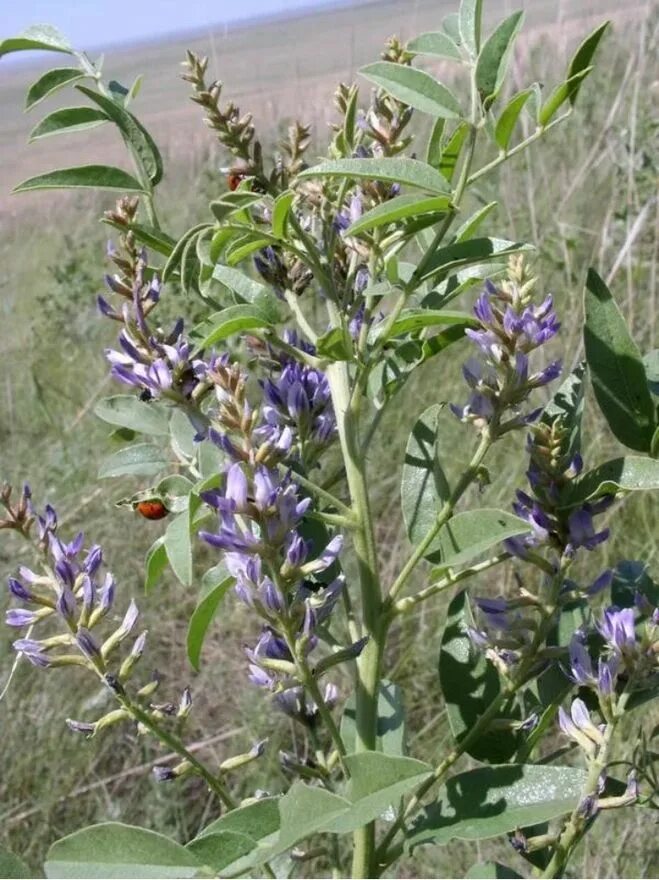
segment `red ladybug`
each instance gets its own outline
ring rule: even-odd
[[[243,173],[231,170],[226,178],[228,187],[229,187],[230,191],[235,191],[238,187],[246,175]]]
[[[168,515],[169,512],[163,503],[158,500],[146,500],[137,503],[134,508],[140,515],[149,520],[158,520],[163,518]]]

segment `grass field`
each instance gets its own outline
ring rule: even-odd
[[[274,791],[282,786],[276,751],[291,735],[286,723],[266,714],[266,702],[247,687],[241,644],[254,636],[248,614],[233,603],[218,622],[199,676],[187,667],[183,648],[187,621],[195,601],[169,577],[148,598],[141,595],[141,559],[161,527],[114,508],[114,499],[136,489],[134,482],[103,484],[96,480],[97,463],[111,451],[106,430],[91,413],[96,398],[110,391],[101,351],[113,335],[95,316],[94,300],[102,285],[105,230],[96,220],[112,199],[54,194],[11,196],[8,190],[22,179],[49,168],[81,162],[123,162],[120,142],[107,142],[102,131],[26,146],[27,135],[37,119],[23,114],[24,93],[39,68],[0,62],[0,310],[4,331],[0,339],[0,479],[32,482],[35,497],[55,501],[69,530],[84,527],[90,541],[101,540],[123,593],[137,596],[151,634],[150,657],[172,694],[190,682],[196,698],[190,737],[220,759],[267,734],[271,737],[268,756],[244,782],[245,792],[267,780]],[[552,82],[560,76],[570,51],[595,22],[611,16],[616,24],[602,51],[596,76],[585,87],[580,114],[521,161],[505,165],[500,175],[476,193],[480,201],[500,201],[493,228],[510,238],[531,240],[538,249],[537,270],[545,288],[555,293],[564,324],[562,343],[567,364],[579,359],[577,327],[583,278],[589,264],[608,277],[644,351],[657,346],[657,261],[659,241],[656,104],[659,88],[657,15],[646,2],[573,2],[527,1],[527,36],[515,58],[514,78]],[[205,213],[206,201],[225,186],[216,168],[223,162],[177,74],[186,46],[210,54],[212,69],[244,110],[251,109],[266,144],[295,116],[313,124],[316,141],[322,144],[335,84],[353,77],[358,66],[376,57],[385,38],[394,32],[403,37],[436,28],[455,0],[389,0],[195,35],[157,44],[112,48],[105,57],[108,71],[124,84],[143,71],[146,82],[135,108],[162,146],[168,166],[161,213],[174,236]],[[212,804],[195,780],[177,787],[155,786],[147,772],[156,754],[153,746],[127,732],[90,743],[67,733],[62,719],[100,713],[102,698],[72,677],[21,667],[0,709],[3,760],[0,775],[0,840],[38,867],[50,841],[89,822],[118,818],[188,838],[211,816]],[[433,759],[448,736],[434,667],[444,606],[428,607],[393,638],[387,673],[407,687],[411,753]],[[371,460],[386,576],[408,552],[398,512],[398,473],[409,428],[419,411],[434,400],[437,376],[428,368],[409,389],[410,406],[390,412]],[[641,808],[601,817],[572,865],[573,876],[659,876],[655,819]],[[644,558],[658,576],[657,500],[634,498],[616,513],[616,531],[600,559]],[[461,876],[474,861],[494,855],[510,863],[516,858],[503,842],[430,849],[402,865],[400,876]],[[505,508],[520,477],[521,465],[495,462],[488,498]],[[616,451],[590,406],[587,450],[595,462]],[[458,355],[442,370],[443,396],[460,400]],[[21,547],[4,539],[0,546],[0,570],[8,575],[25,556]],[[0,689],[12,662],[8,631],[0,628]],[[490,20],[516,8],[506,0],[486,3]],[[648,734],[659,720],[656,710],[642,721]],[[172,314],[190,307],[190,302],[171,302]]]

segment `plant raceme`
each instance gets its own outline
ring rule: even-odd
[[[150,588],[168,563],[186,589],[201,579],[202,591],[187,634],[188,659],[198,669],[213,618],[229,590],[247,607],[251,627],[244,676],[256,686],[254,695],[297,722],[298,734],[279,756],[283,774],[264,792],[248,792],[235,773],[270,748],[261,741],[216,766],[186,748],[183,729],[194,704],[188,687],[174,702],[156,702],[157,680],[136,681],[146,645],[135,602],[104,568],[104,553],[81,535],[63,535],[54,509],[3,486],[1,527],[31,542],[35,562],[10,576],[8,620],[17,654],[45,672],[81,667],[110,691],[117,707],[100,718],[67,721],[72,732],[95,738],[124,723],[163,743],[178,759],[153,768],[160,783],[197,775],[218,798],[218,816],[191,842],[175,842],[150,830],[113,822],[92,826],[52,844],[46,876],[194,876],[282,875],[378,877],[422,846],[508,835],[520,866],[547,878],[563,876],[574,850],[601,811],[653,802],[655,777],[638,749],[622,780],[615,777],[616,728],[634,707],[655,697],[659,680],[659,589],[642,563],[626,560],[603,571],[596,560],[617,501],[632,491],[659,489],[657,410],[642,358],[608,289],[592,269],[585,283],[585,359],[549,397],[563,367],[553,354],[562,317],[530,268],[530,246],[480,232],[493,204],[465,217],[473,185],[570,117],[607,25],[600,26],[578,48],[562,81],[544,97],[537,83],[504,100],[506,71],[523,15],[515,12],[484,36],[480,2],[465,0],[441,27],[405,44],[390,39],[381,58],[360,71],[374,87],[365,103],[356,86],[341,85],[336,94],[337,120],[319,163],[310,161],[311,129],[297,122],[269,160],[249,115],[223,100],[221,83],[207,83],[207,60],[188,52],[184,75],[211,131],[229,158],[225,182],[206,219],[176,240],[160,224],[156,200],[163,164],[156,144],[131,109],[138,89],[104,81],[102,70],[52,28],[40,26],[0,43],[0,54],[32,48],[65,53],[74,67],[49,70],[29,89],[28,108],[73,83],[100,120],[116,126],[136,167],[134,175],[116,167],[89,165],[50,171],[19,184],[16,191],[68,187],[114,190],[122,196],[103,221],[116,233],[99,312],[119,326],[116,345],[105,352],[111,375],[124,389],[97,405],[98,416],[122,431],[126,443],[101,466],[101,477],[159,477],[120,503],[164,525],[146,560]],[[406,753],[402,688],[390,680],[389,635],[406,615],[452,589],[440,650],[439,675],[453,742],[433,765]],[[386,416],[421,367],[436,385],[437,402],[417,418],[402,466],[401,509],[412,549],[392,582],[385,581],[369,457]],[[526,455],[528,486],[510,497],[511,511],[473,506],[472,487],[487,488],[486,460],[494,446],[510,457]],[[581,437],[586,377],[614,437],[637,453],[602,463],[585,463]],[[200,301],[206,317],[195,326],[159,326],[158,307],[175,283]],[[448,350],[464,352],[464,399],[445,408],[441,381]],[[467,95],[458,95],[427,71],[441,57],[467,75]],[[457,432],[474,450],[460,470],[441,452],[444,435]],[[45,118],[62,131],[89,124],[89,107],[73,107]],[[500,593],[486,571],[513,566],[518,585]],[[468,876],[522,876],[495,864],[474,867]],[[465,754],[482,762],[475,770],[455,769]],[[198,564],[211,552],[214,565],[201,576]],[[562,749],[547,751],[548,738],[562,736]]]

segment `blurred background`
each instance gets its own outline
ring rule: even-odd
[[[113,202],[112,196],[62,193],[10,194],[20,180],[56,167],[88,163],[126,164],[119,137],[103,129],[27,143],[40,111],[24,112],[26,89],[53,58],[23,52],[0,61],[0,479],[19,485],[29,479],[38,505],[47,500],[57,504],[65,534],[84,527],[89,542],[102,542],[124,597],[136,596],[151,632],[150,661],[164,676],[163,694],[190,684],[196,701],[189,736],[213,760],[243,750],[248,742],[270,735],[268,754],[243,782],[245,795],[256,786],[279,792],[285,783],[276,758],[279,745],[288,746],[292,732],[247,683],[242,645],[255,635],[245,609],[228,600],[206,646],[201,674],[193,673],[184,657],[185,631],[196,599],[166,574],[156,589],[143,596],[143,554],[164,527],[114,507],[115,500],[142,487],[134,481],[97,481],[98,462],[112,451],[106,428],[92,415],[96,399],[111,392],[102,351],[112,340],[113,328],[97,318],[95,300],[103,285],[107,229],[97,221]],[[486,232],[534,243],[541,286],[554,293],[564,324],[562,342],[566,366],[578,359],[582,281],[590,264],[608,279],[643,351],[657,347],[657,263],[659,235],[657,188],[658,9],[644,0],[582,0],[578,2],[485,0],[487,25],[524,6],[527,22],[516,48],[510,87],[558,81],[581,38],[605,17],[613,20],[574,118],[487,181],[473,197],[482,203],[496,199],[500,205]],[[105,74],[127,86],[141,73],[144,83],[133,109],[159,143],[167,167],[158,212],[173,237],[206,216],[208,202],[226,188],[222,156],[179,74],[186,47],[210,56],[209,75],[224,81],[224,96],[253,114],[260,141],[271,149],[295,119],[312,126],[315,155],[324,152],[335,85],[355,79],[359,66],[377,58],[388,36],[408,37],[439,28],[443,17],[457,8],[457,0],[372,0],[368,2],[319,3],[264,0],[183,4],[174,0],[40,0],[26,0],[2,11],[0,37],[13,36],[29,24],[51,22],[94,59],[105,52]],[[186,841],[213,816],[214,806],[197,781],[158,787],[148,774],[157,749],[125,729],[89,742],[68,732],[63,720],[97,715],[103,698],[73,676],[23,665],[1,704],[0,840],[38,868],[51,841],[90,822],[117,819],[167,831]],[[436,671],[443,607],[440,601],[404,624],[410,630],[394,636],[386,674],[406,688],[410,753],[432,760],[448,741]],[[408,391],[409,408],[394,407],[373,452],[371,470],[387,573],[409,552],[397,509],[399,474],[406,439],[416,415],[430,403],[441,379],[443,399],[462,400],[458,351],[439,377],[426,369]],[[640,807],[601,816],[572,865],[573,876],[659,877],[655,819]],[[614,537],[600,554],[601,567],[620,558],[644,559],[658,576],[657,499],[631,498],[616,512]],[[486,858],[518,859],[503,842],[419,850],[397,876],[462,876],[469,865]],[[517,461],[493,468],[492,502],[507,508],[524,466]],[[590,407],[587,460],[600,462],[617,451]],[[192,322],[200,306],[172,286],[163,299],[163,322],[182,313]],[[3,537],[0,547],[0,574],[29,559],[22,547]],[[12,667],[11,634],[0,626],[0,690]],[[48,111],[76,102],[71,91],[49,98]],[[427,66],[450,84],[453,70],[439,63]],[[656,711],[643,719],[645,733],[653,734],[659,721]],[[454,446],[463,442],[456,422]]]

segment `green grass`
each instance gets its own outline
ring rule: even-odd
[[[23,91],[35,72],[12,67],[0,88],[0,208],[4,231],[0,244],[0,307],[3,318],[0,412],[1,477],[17,484],[29,478],[36,498],[55,501],[69,532],[83,527],[90,540],[102,542],[125,599],[136,595],[151,635],[145,664],[163,673],[162,698],[174,698],[189,683],[196,699],[188,738],[202,744],[211,763],[241,751],[252,741],[270,735],[269,755],[240,780],[244,793],[265,785],[275,792],[286,784],[277,766],[277,748],[289,748],[291,728],[266,711],[266,702],[247,685],[241,646],[255,634],[247,611],[229,600],[205,651],[202,673],[192,673],[184,654],[186,622],[196,600],[168,575],[150,596],[142,596],[142,558],[161,528],[114,507],[113,501],[137,488],[134,482],[97,482],[97,464],[112,448],[105,429],[92,414],[94,400],[111,390],[101,352],[114,333],[95,316],[94,299],[102,284],[102,250],[107,231],[96,220],[111,199],[55,196],[4,197],[11,184],[47,168],[85,160],[122,162],[119,143],[107,146],[98,131],[75,146],[67,139],[26,148],[23,143],[31,125],[21,114]],[[625,7],[638,23],[607,38],[595,78],[584,88],[578,116],[476,193],[473,207],[496,198],[500,206],[491,226],[511,238],[527,238],[538,247],[537,271],[543,288],[554,292],[564,325],[560,348],[569,365],[580,357],[581,286],[588,264],[606,276],[615,269],[612,286],[644,351],[657,345],[657,276],[656,129],[652,123],[652,89],[656,90],[656,25],[641,3]],[[395,31],[404,36],[435,27],[454,2],[394,0],[217,35],[110,52],[107,65],[122,82],[144,70],[147,79],[137,108],[164,144],[169,164],[162,215],[175,234],[203,213],[205,201],[224,187],[216,167],[222,162],[176,74],[185,45],[208,51],[231,96],[252,109],[268,143],[295,110],[322,141],[333,85],[376,55],[384,38]],[[119,818],[188,839],[217,809],[196,780],[179,786],[155,786],[147,770],[159,753],[151,742],[119,729],[89,743],[64,728],[64,717],[95,717],[103,711],[102,695],[75,676],[21,666],[0,709],[3,755],[0,777],[0,843],[22,853],[36,870],[52,840],[90,822]],[[406,389],[405,405],[389,411],[370,459],[385,584],[409,552],[398,512],[398,482],[403,448],[416,414],[438,398],[462,399],[459,368],[463,350],[423,370]],[[435,669],[445,601],[425,606],[394,633],[386,667],[406,689],[411,752],[432,760],[441,754],[448,736]],[[638,808],[601,816],[571,867],[574,876],[658,876],[653,816]],[[617,8],[611,1],[595,0],[560,20],[554,2],[527,3],[532,36],[519,53],[517,74],[549,83],[560,74],[557,64],[595,19]],[[589,564],[591,573],[620,558],[643,558],[658,575],[657,500],[636,496],[613,514],[614,538]],[[462,876],[473,862],[493,856],[524,869],[505,841],[423,850],[402,864],[397,876]],[[506,507],[522,475],[521,461],[494,459],[485,501]],[[618,452],[589,398],[587,461],[600,461]],[[19,544],[3,537],[0,547],[0,574],[7,575],[28,558]],[[445,443],[447,470],[459,468],[453,451],[464,447],[464,429],[454,422]],[[13,663],[9,631],[0,627],[0,682]],[[486,575],[477,590],[499,591],[512,576],[512,568],[503,575]],[[648,733],[659,720],[655,709],[642,717]],[[171,294],[170,313],[192,307]],[[629,729],[620,738],[620,753],[626,754]]]

